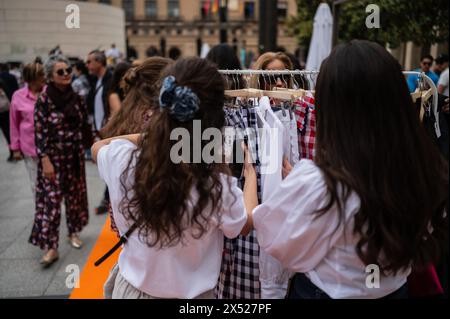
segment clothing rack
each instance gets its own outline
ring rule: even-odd
[[[265,75],[269,76],[284,75],[289,75],[293,76],[298,75],[310,75],[308,76],[318,75],[319,71],[303,70],[219,70],[220,73],[224,75],[245,75],[249,76],[254,75]],[[433,101],[433,111],[435,118],[435,132],[438,139],[441,135],[439,124],[438,99],[438,91],[436,86],[432,80],[426,74],[422,72],[412,71],[403,71],[404,76],[411,75],[419,75],[419,81],[425,81],[430,87],[432,91]]]
[[[319,71],[294,70],[219,70],[220,73],[226,75],[315,75],[319,73]]]
[[[404,71],[403,73],[406,75],[418,75],[419,79],[419,83],[421,81],[425,81],[430,87],[432,91],[433,101],[433,111],[435,118],[435,130],[437,138],[441,137],[441,133],[439,123],[438,101],[438,91],[436,86],[429,76],[422,72],[412,71]]]

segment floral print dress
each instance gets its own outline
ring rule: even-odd
[[[83,138],[83,128],[87,123],[87,114],[85,105],[81,98],[75,105],[78,116],[78,122],[72,119],[68,121],[62,111],[58,109],[44,91],[37,101],[35,109],[35,136],[37,153],[40,159],[47,155],[54,167],[56,177],[53,182],[44,177],[42,163],[39,159],[38,168],[38,175],[36,189],[36,207],[35,220],[29,242],[45,250],[58,248],[59,240],[59,228],[61,217],[61,204],[64,198],[66,210],[66,221],[69,235],[80,232],[88,222],[88,203],[86,183]]]

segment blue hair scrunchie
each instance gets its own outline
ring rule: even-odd
[[[191,88],[187,87],[177,86],[176,84],[176,80],[174,76],[167,76],[164,80],[160,91],[159,102],[161,108],[167,108],[170,115],[180,122],[186,122],[194,118],[195,114],[199,109],[200,100],[196,94]]]

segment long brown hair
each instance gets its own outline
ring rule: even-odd
[[[169,59],[160,57],[154,57],[146,59],[140,66],[131,68],[123,77],[121,87],[123,90],[125,98],[120,109],[117,113],[106,125],[101,132],[102,137],[105,138],[143,132],[143,127],[145,116],[151,109],[155,107],[155,98],[158,94],[157,89],[157,82],[163,69],[173,61]]]
[[[138,148],[133,154],[128,166],[121,176],[122,186],[126,194],[120,205],[126,219],[139,224],[139,235],[149,246],[170,247],[182,241],[184,231],[190,228],[193,238],[200,238],[208,229],[208,223],[212,216],[217,216],[220,222],[220,212],[222,193],[221,173],[230,174],[225,165],[217,163],[208,164],[202,159],[200,163],[174,163],[171,158],[171,149],[178,141],[170,140],[171,133],[174,129],[183,128],[189,131],[190,145],[193,145],[193,120],[181,123],[173,117],[167,109],[155,109]],[[216,67],[212,63],[200,58],[179,59],[175,64],[170,65],[163,71],[162,79],[172,75],[176,80],[176,85],[190,88],[200,99],[199,109],[193,119],[201,121],[202,130],[210,128],[222,129],[225,123],[223,107],[224,99],[224,82]],[[126,182],[130,177],[134,182],[132,186],[126,186]],[[193,189],[197,194],[196,198],[191,197]],[[202,147],[209,141],[202,141]],[[129,174],[134,168],[134,175]]]
[[[325,213],[336,204],[343,224],[344,220],[345,201],[353,190],[359,197],[361,202],[360,208],[355,216],[354,233],[360,236],[355,250],[365,264],[377,264],[384,273],[395,273],[406,269],[410,266],[426,265],[429,261],[435,261],[446,247],[448,231],[448,216],[443,214],[448,207],[448,165],[419,122],[400,64],[381,46],[372,42],[355,40],[347,44],[343,44],[336,47],[322,65],[316,87],[317,122],[316,163],[323,172],[330,197],[327,205],[318,211],[318,216]]]
[[[253,67],[254,70],[266,70],[269,64],[276,60],[281,61],[284,65],[286,70],[292,70],[293,68],[292,62],[286,54],[282,52],[266,52],[259,57],[255,63]],[[261,89],[261,84],[263,83],[258,75],[256,75],[251,77],[250,82],[250,86],[253,88]]]

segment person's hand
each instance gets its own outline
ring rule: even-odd
[[[292,165],[289,162],[286,156],[285,158],[284,156],[283,160],[282,175],[283,179],[284,179],[288,176],[292,169]]]
[[[449,114],[449,99],[448,97],[445,101],[445,103],[442,108],[442,112],[448,114]]]
[[[53,165],[48,157],[44,157],[42,160],[43,170],[44,177],[50,180],[50,181],[54,181],[56,178],[55,170]]]
[[[23,159],[22,153],[19,151],[13,151],[13,158],[15,161],[19,161]]]
[[[244,141],[241,145],[242,148],[244,152],[244,170],[243,174],[245,179],[255,177],[256,179],[256,173],[251,156],[250,152],[248,148],[245,144]]]

